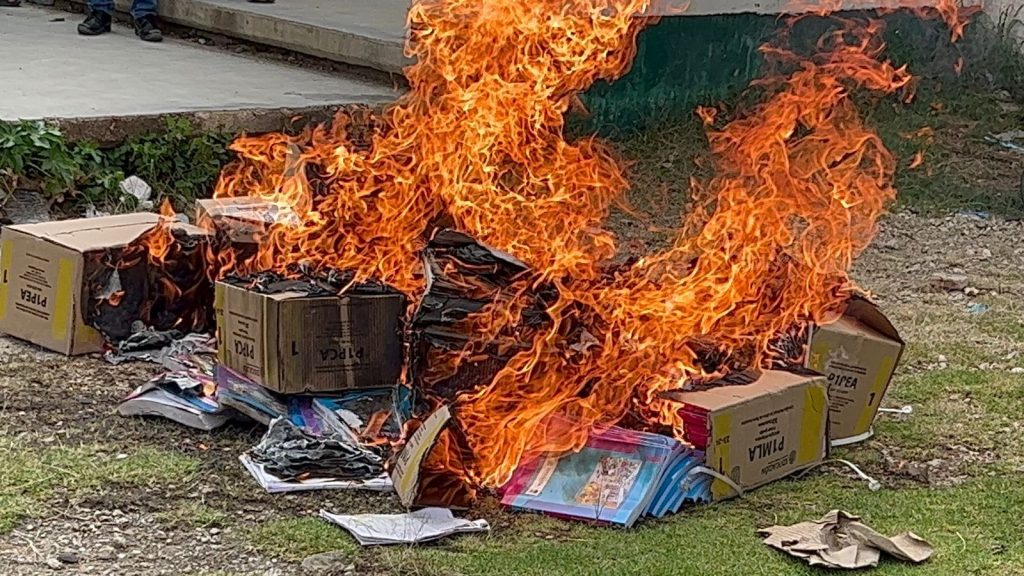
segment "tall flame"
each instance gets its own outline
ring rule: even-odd
[[[457,422],[473,456],[471,480],[487,487],[503,484],[525,454],[580,448],[591,432],[633,414],[657,424],[682,426],[657,394],[691,380],[768,363],[775,336],[836,311],[853,290],[846,270],[874,236],[878,217],[893,197],[894,158],[860,118],[850,95],[856,89],[886,93],[910,89],[910,73],[882,59],[881,20],[846,18],[818,43],[816,55],[803,59],[780,45],[763,48],[775,72],[759,83],[767,100],[708,135],[718,174],[708,182],[693,184],[698,207],[686,218],[672,247],[609,273],[604,265],[616,252],[615,237],[601,225],[628,186],[621,167],[604,145],[592,138],[570,143],[563,138],[564,116],[578,94],[597,79],[620,76],[630,65],[649,0],[422,0],[410,10],[410,91],[378,118],[340,116],[331,129],[320,127],[293,138],[280,134],[240,139],[232,147],[242,158],[221,176],[217,196],[252,195],[273,201],[299,214],[300,225],[272,227],[249,267],[282,269],[297,261],[354,270],[359,278],[376,278],[414,295],[423,290],[419,253],[431,228],[447,224],[519,257],[534,269],[533,286],[555,286],[558,296],[546,311],[552,321],[488,383],[456,400]],[[478,345],[500,337],[503,327],[515,325],[525,305],[515,298],[504,298],[470,320]],[[959,36],[965,22],[951,0],[941,0],[937,11]],[[711,109],[698,111],[709,128],[719,120]],[[589,334],[586,346],[571,344],[568,333]]]

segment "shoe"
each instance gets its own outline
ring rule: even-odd
[[[148,42],[160,42],[164,39],[162,33],[156,25],[154,16],[143,16],[134,20],[135,34],[141,39]]]
[[[94,10],[90,12],[85,20],[77,26],[77,30],[80,35],[91,36],[96,36],[111,31],[111,22],[112,18],[109,13]]]

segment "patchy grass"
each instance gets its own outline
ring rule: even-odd
[[[888,534],[908,530],[927,536],[939,551],[925,566],[911,567],[885,559],[875,574],[1023,574],[1024,553],[1017,544],[1022,536],[1015,510],[1024,504],[1024,488],[1016,479],[988,478],[946,490],[919,489],[867,491],[862,484],[825,475],[818,475],[800,482],[781,482],[757,491],[743,499],[695,509],[666,521],[648,522],[628,531],[576,525],[568,539],[552,540],[496,534],[490,537],[465,537],[443,547],[386,550],[380,566],[416,567],[419,574],[558,575],[657,574],[821,574],[819,570],[807,567],[762,545],[755,534],[755,528],[776,523],[790,523],[821,516],[833,507],[862,513],[871,525]]]
[[[963,210],[985,211],[1011,217],[1024,217],[1024,190],[1022,186],[1024,155],[1001,149],[983,140],[985,136],[1013,129],[1019,124],[1021,106],[1006,100],[1006,94],[965,91],[940,93],[922,88],[915,101],[907,105],[889,97],[880,101],[865,99],[860,105],[869,125],[875,128],[897,160],[896,186],[898,191],[897,207],[931,215]],[[682,119],[615,141],[614,146],[628,163],[631,189],[627,200],[639,217],[613,216],[613,223],[621,233],[639,243],[664,244],[680,220],[690,196],[689,178],[706,179],[711,173],[711,160],[701,123],[693,119]],[[925,164],[915,169],[909,169],[913,157],[920,151],[925,153]],[[922,129],[932,129],[933,136],[922,135]]]
[[[263,553],[286,560],[300,560],[309,555],[332,551],[347,551],[355,555],[358,545],[346,532],[321,519],[313,517],[304,517],[269,521],[261,524],[248,531],[245,536],[249,543]]]
[[[48,514],[56,494],[74,501],[112,484],[144,488],[175,482],[187,481],[194,477],[200,467],[197,460],[177,454],[149,448],[144,448],[128,453],[113,452],[101,446],[42,448],[27,448],[20,446],[15,437],[0,434],[0,512],[0,534],[9,531],[23,518]]]
[[[183,502],[168,510],[156,514],[157,519],[167,525],[174,527],[211,528],[227,526],[230,522],[230,517],[222,511],[198,501],[189,500]]]

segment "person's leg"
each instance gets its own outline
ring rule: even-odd
[[[160,42],[163,38],[162,34],[156,24],[157,4],[157,0],[134,0],[132,6],[132,14],[134,21],[136,35],[143,40],[153,42]]]
[[[157,14],[157,0],[134,0],[131,9],[131,14],[134,19],[138,19],[143,17],[154,16]]]
[[[114,12],[114,0],[89,0],[88,7],[90,12],[101,12],[110,15]]]
[[[88,6],[89,12],[84,22],[78,25],[78,33],[82,35],[90,36],[94,36],[111,31],[111,24],[112,14],[114,10],[114,4],[113,0],[89,0]]]

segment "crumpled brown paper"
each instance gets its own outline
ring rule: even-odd
[[[779,550],[807,560],[808,564],[832,568],[854,569],[877,566],[882,552],[901,560],[914,563],[920,563],[928,559],[935,551],[930,544],[915,534],[908,532],[890,538],[882,535],[859,521],[859,517],[840,510],[832,510],[817,522],[804,522],[789,526],[774,526],[757,531],[759,535],[765,536],[764,543]]]

